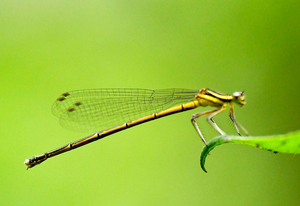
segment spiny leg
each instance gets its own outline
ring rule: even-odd
[[[247,136],[249,135],[246,129],[239,123],[235,120],[234,113],[234,107],[232,103],[231,102],[229,116],[232,122],[233,122],[238,134],[241,136],[239,129],[240,128]]]
[[[202,134],[196,121],[199,118],[204,115],[207,115],[217,111],[219,110],[210,110],[212,111],[207,111],[199,113],[193,114],[192,117],[191,121],[194,127],[204,143],[205,143],[206,146],[207,144]]]
[[[218,127],[214,120],[212,118],[218,114],[226,110],[227,108],[227,104],[224,104],[222,108],[219,109],[214,111],[211,115],[208,116],[206,120],[212,125],[212,127],[222,135],[224,135],[222,136],[226,135],[226,133]]]

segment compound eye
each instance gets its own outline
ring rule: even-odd
[[[233,96],[237,98],[238,97],[242,96],[242,92],[235,92],[234,91]]]

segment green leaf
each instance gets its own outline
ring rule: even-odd
[[[206,172],[207,172],[204,166],[206,158],[209,152],[217,146],[227,143],[233,143],[244,144],[270,151],[275,153],[280,152],[278,153],[283,153],[300,154],[300,130],[298,131],[292,132],[285,134],[281,135],[261,136],[254,136],[256,137],[249,136],[245,137],[241,136],[219,136],[214,138],[206,144],[208,145],[203,148],[201,155],[200,160],[201,168]]]

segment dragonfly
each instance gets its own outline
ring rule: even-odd
[[[206,121],[221,135],[227,135],[219,127],[213,119],[217,115],[224,111],[229,107],[229,116],[238,134],[241,136],[240,129],[248,136],[247,130],[239,123],[235,120],[234,109],[234,104],[241,106],[246,105],[244,92],[235,92],[231,95],[225,95],[207,88],[199,90],[181,89],[176,88],[168,89],[150,90],[148,89],[114,88],[112,89],[89,89],[72,91],[64,93],[57,98],[53,105],[52,110],[53,114],[58,117],[62,126],[68,129],[79,131],[98,131],[101,129],[106,129],[95,133],[87,137],[70,143],[57,149],[26,159],[24,163],[27,167],[27,169],[35,166],[50,158],[85,145],[113,134],[143,123],[173,114],[194,109],[198,107],[205,107],[207,106],[214,107],[214,109],[198,113],[192,115],[191,121],[196,131],[201,138],[205,145],[207,145],[206,141],[198,125],[196,120],[201,117],[207,115]]]

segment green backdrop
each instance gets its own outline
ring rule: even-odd
[[[59,147],[91,134],[77,133],[63,129],[51,112],[52,103],[61,93],[71,90],[93,88],[147,88],[151,89],[176,88],[200,89],[206,87],[225,93],[245,90],[247,104],[242,108],[237,108],[236,117],[252,135],[262,135],[282,133],[299,129],[300,31],[300,1],[227,1],[116,1],[112,0],[90,1],[13,1],[1,0],[0,5],[0,91],[1,108],[0,139],[1,143],[0,192],[0,205],[231,205],[299,205],[300,156],[277,154],[242,145],[225,145],[217,148],[208,156],[206,166],[208,173],[204,173],[199,166],[199,157],[203,144],[189,121],[192,114],[206,109],[201,108],[163,118],[116,134],[94,143],[48,160],[42,164],[28,170],[23,163],[25,159]],[[215,119],[226,132],[234,134],[227,112]],[[210,139],[218,135],[203,119],[199,122],[206,138]]]

